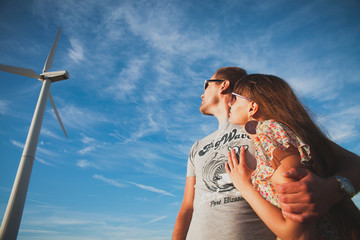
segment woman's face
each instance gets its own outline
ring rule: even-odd
[[[229,119],[230,123],[243,126],[244,125],[250,120],[249,111],[251,107],[251,100],[238,94],[234,93],[232,93],[231,100],[229,104],[230,108]]]

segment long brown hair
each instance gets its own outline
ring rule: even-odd
[[[321,177],[327,177],[333,175],[336,169],[336,162],[332,151],[331,142],[314,122],[306,109],[294,93],[290,86],[282,79],[273,75],[255,74],[250,74],[237,81],[234,88],[234,92],[238,93],[251,99],[257,103],[262,117],[266,119],[273,119],[286,125],[292,129],[303,141],[309,145],[311,149],[312,165],[312,170]]]
[[[250,74],[237,81],[234,88],[234,92],[249,98],[258,104],[259,108],[259,112],[265,120],[271,119],[283,123],[289,127],[306,143],[310,146],[311,156],[311,170],[322,178],[333,176],[338,166],[333,149],[333,144],[315,123],[312,119],[306,108],[297,97],[287,82],[280,78],[272,75],[256,74]],[[360,239],[360,211],[350,199],[346,199],[331,208],[328,215],[335,223],[337,227],[343,235],[344,239]]]

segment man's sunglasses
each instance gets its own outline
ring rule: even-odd
[[[231,99],[231,105],[234,104],[237,98],[238,97],[239,97],[248,101],[252,101],[251,99],[243,96],[239,94],[232,92]]]
[[[216,79],[208,79],[210,80],[205,80],[204,83],[204,91],[208,86],[209,84],[207,83],[212,82],[221,82],[226,80]]]

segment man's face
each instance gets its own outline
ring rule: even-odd
[[[219,82],[208,82],[206,89],[204,89],[204,93],[201,95],[202,101],[200,108],[200,112],[204,114],[205,115],[213,115],[214,113],[215,108],[217,105],[219,101],[219,94],[220,86]],[[218,79],[215,74],[209,79]]]

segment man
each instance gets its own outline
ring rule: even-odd
[[[202,101],[200,108],[202,114],[215,116],[219,122],[219,129],[193,145],[189,156],[187,177],[183,202],[174,227],[173,239],[193,239],[197,240],[220,239],[232,240],[247,239],[275,239],[274,235],[265,225],[239,193],[232,184],[225,171],[224,165],[227,159],[226,156],[230,148],[234,148],[239,149],[240,146],[246,146],[249,163],[254,169],[254,157],[252,157],[254,150],[252,141],[241,127],[233,125],[228,122],[229,105],[232,90],[236,80],[246,75],[246,71],[242,69],[233,67],[219,69],[210,80],[206,80],[204,93],[201,97]]]
[[[263,240],[270,239],[275,239],[275,237],[254,212],[238,191],[234,187],[225,172],[224,166],[228,150],[234,147],[237,151],[241,145],[246,147],[246,157],[249,167],[255,168],[253,143],[247,136],[241,127],[228,123],[229,105],[232,90],[236,81],[246,75],[246,71],[236,67],[219,68],[210,80],[205,81],[200,112],[206,115],[213,115],[218,119],[219,127],[217,131],[198,141],[194,144],[189,154],[188,167],[183,202],[176,220],[173,233],[173,240],[184,239],[206,240],[211,239],[259,239]],[[309,171],[297,169],[290,169],[286,176],[301,180],[297,182],[278,185],[277,189],[284,214],[296,221],[305,221],[324,214],[334,204],[340,201],[345,196],[350,198],[355,190],[340,177],[338,182],[336,178],[321,179]],[[345,150],[334,144],[338,158],[344,160],[339,173],[360,184],[360,177],[355,173],[359,171],[352,169],[360,169],[360,162],[359,157]],[[360,187],[358,183],[356,187],[357,192]],[[327,201],[330,197],[334,201]]]

